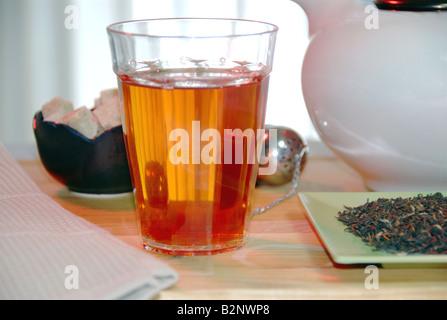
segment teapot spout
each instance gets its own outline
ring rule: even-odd
[[[352,9],[357,8],[359,0],[292,0],[303,8],[308,18],[309,22],[309,33],[311,37],[317,33],[334,25],[343,20],[346,16],[352,12]]]

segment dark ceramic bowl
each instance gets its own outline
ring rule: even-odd
[[[38,150],[42,163],[51,176],[68,187],[68,189],[75,192],[93,194],[113,194],[129,192],[132,190],[132,185],[121,126],[110,129],[93,140],[87,138],[75,130],[63,124],[43,121],[42,113],[38,112],[34,117],[33,127]]]

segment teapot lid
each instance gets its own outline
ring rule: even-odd
[[[415,11],[432,11],[447,10],[447,1],[443,1],[439,0],[438,1],[426,0],[375,0],[375,4],[379,9],[392,10]]]

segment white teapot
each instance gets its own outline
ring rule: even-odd
[[[382,0],[370,1],[348,0],[293,0],[302,7],[308,16],[311,41],[304,60],[302,72],[303,94],[309,114],[321,138],[331,150],[359,173],[363,178],[368,188],[375,191],[447,191],[447,1],[413,0]]]

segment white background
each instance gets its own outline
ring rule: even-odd
[[[307,113],[301,91],[301,65],[308,42],[308,32],[307,19],[302,9],[291,0],[70,0],[0,0],[0,140],[17,159],[36,156],[32,126],[32,118],[45,102],[58,95],[73,101],[75,108],[84,105],[90,108],[101,90],[117,86],[112,69],[106,27],[111,23],[122,20],[171,17],[215,17],[259,20],[276,24],[279,28],[275,57],[269,92],[266,123],[291,127],[309,142],[311,155],[330,155],[318,137]],[[78,28],[66,29],[66,20],[69,14],[64,11],[70,5],[76,6],[78,16]]]

